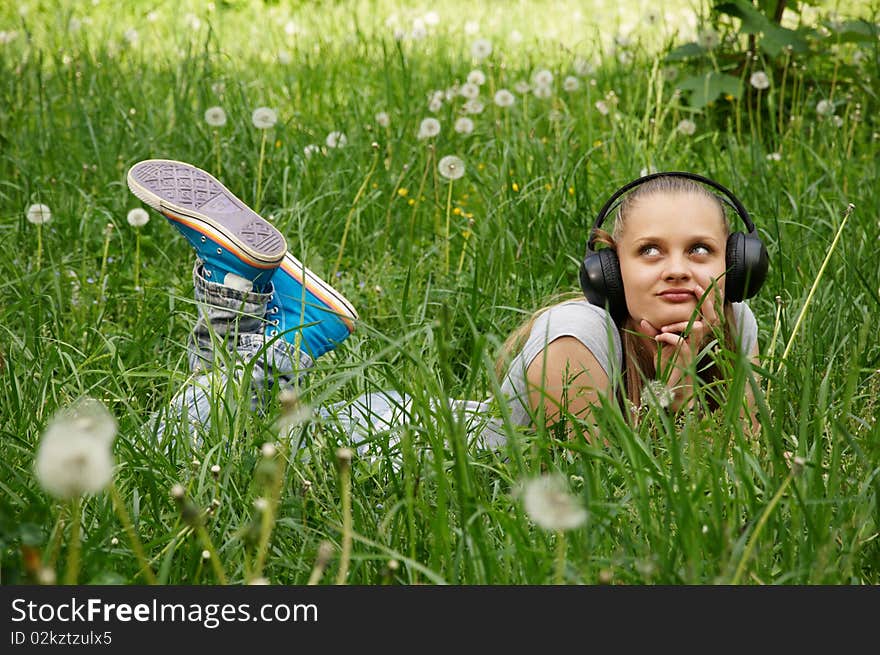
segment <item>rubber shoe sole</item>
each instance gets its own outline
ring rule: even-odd
[[[295,343],[297,333],[302,332],[302,346],[314,359],[336,347],[353,332],[358,315],[352,304],[340,293],[288,253],[272,279],[274,290],[267,308],[268,327],[266,336],[273,337],[281,332],[288,343]]]
[[[206,264],[206,274],[216,282],[223,282],[223,273],[230,272],[255,282],[266,284],[282,260],[287,250],[286,240],[278,230],[255,212],[210,174],[192,165],[175,160],[156,159],[139,162],[130,168],[127,175],[128,186],[134,195],[147,205],[160,212],[180,230]]]

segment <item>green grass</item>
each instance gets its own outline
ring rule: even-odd
[[[585,525],[565,535],[562,579],[569,583],[877,584],[880,580],[880,431],[876,421],[880,391],[878,224],[878,51],[875,45],[828,44],[823,56],[787,70],[785,95],[779,93],[780,68],[769,91],[692,112],[662,75],[664,51],[688,39],[640,25],[633,33],[628,64],[611,55],[612,38],[627,17],[595,25],[592,14],[572,19],[573,4],[525,3],[477,10],[478,34],[462,30],[472,3],[447,3],[425,39],[396,41],[385,19],[394,13],[405,30],[421,12],[378,1],[288,8],[282,3],[160,4],[152,22],[153,3],[33,3],[22,18],[11,7],[0,10],[0,31],[19,33],[0,48],[0,449],[0,563],[3,583],[29,582],[28,554],[62,578],[71,556],[71,507],[47,496],[32,475],[35,448],[52,413],[83,395],[102,399],[118,420],[116,488],[160,583],[213,584],[222,578],[202,553],[209,541],[228,582],[241,583],[260,573],[276,584],[306,584],[324,540],[334,547],[321,584],[338,580],[345,520],[336,450],[347,442],[333,421],[301,427],[309,448],[287,463],[287,449],[267,464],[259,446],[276,439],[277,402],[264,417],[217,400],[218,418],[199,451],[180,442],[167,453],[153,441],[148,422],[188,376],[184,345],[196,313],[191,290],[191,250],[158,214],[141,230],[139,288],[135,284],[135,231],[124,218],[138,203],[124,184],[127,167],[149,156],[182,159],[211,170],[287,235],[292,252],[351,299],[362,317],[357,333],[320,361],[301,391],[312,406],[352,399],[366,390],[393,389],[413,395],[416,420],[390,448],[387,434],[374,434],[373,459],[355,457],[350,470],[352,541],[347,583],[545,584],[556,580],[561,538],[530,523],[516,490],[522,481],[547,471],[560,472],[589,515]],[[610,193],[648,166],[702,172],[731,188],[749,209],[772,256],[769,279],[751,305],[758,319],[763,365],[757,395],[762,429],[758,439],[744,437],[736,402],[710,416],[685,415],[677,423],[653,411],[633,430],[614,406],[595,411],[604,443],[562,442],[541,426],[527,433],[508,426],[511,447],[497,454],[469,448],[461,419],[431,402],[444,397],[481,399],[497,394],[493,360],[508,332],[552,294],[577,289],[577,269],[594,215]],[[473,135],[453,132],[461,97],[440,109],[441,134],[429,143],[415,139],[432,91],[463,82],[474,67],[469,46],[478,35],[493,40],[494,52],[481,67],[491,89],[508,88],[546,67],[556,76],[553,98],[520,97],[509,111],[494,107],[487,92]],[[109,491],[83,500],[79,582],[146,582]],[[447,185],[436,173],[436,161],[446,153],[461,156],[468,171],[452,188],[451,237],[446,241]],[[276,109],[280,121],[269,133],[257,199],[261,134],[249,122],[252,110],[263,105]],[[178,483],[198,509],[219,502],[198,535],[170,494]],[[855,206],[797,330],[795,325],[850,202]],[[41,229],[41,261],[36,260],[38,234],[24,210],[37,201],[52,207],[53,219]],[[337,129],[347,133],[348,146],[305,157],[302,150]],[[596,67],[571,94],[560,85],[581,57]],[[743,362],[730,362],[732,398],[752,381]],[[253,500],[278,493],[268,533]],[[214,105],[223,106],[229,121],[214,134],[202,117]],[[816,115],[816,103],[831,96],[842,125]],[[619,101],[606,116],[594,107],[612,91]],[[684,117],[698,125],[692,137],[675,130]],[[378,110],[391,115],[387,131],[374,122]],[[200,18],[200,28],[183,27],[188,10]],[[140,35],[135,46],[122,36],[132,26]],[[283,28],[290,19],[303,31],[290,37]],[[789,462],[796,455],[805,463],[796,476]],[[70,30],[70,17],[93,21]]]

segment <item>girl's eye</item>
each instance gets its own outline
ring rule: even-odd
[[[645,256],[655,256],[659,255],[660,251],[658,247],[653,245],[647,245],[640,248],[639,254]]]
[[[691,249],[692,254],[703,256],[709,255],[711,253],[711,249],[707,245],[703,244],[695,244]]]

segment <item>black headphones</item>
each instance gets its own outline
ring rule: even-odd
[[[596,232],[613,208],[615,202],[628,191],[657,177],[680,177],[690,179],[710,186],[724,194],[717,198],[734,209],[748,229],[748,233],[730,232],[726,246],[725,301],[739,302],[756,294],[765,280],[769,264],[769,258],[765,247],[757,234],[756,228],[744,206],[727,188],[708,178],[688,172],[662,172],[643,176],[627,184],[614,193],[602,207],[591,230],[585,257],[580,268],[580,284],[586,299],[592,304],[607,308],[615,322],[620,324],[627,315],[627,308],[618,256],[612,248],[595,249]]]

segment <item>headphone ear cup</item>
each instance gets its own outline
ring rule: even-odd
[[[615,322],[620,323],[626,315],[627,309],[618,256],[615,251],[609,248],[605,248],[587,255],[582,264],[580,271],[580,281],[582,290],[586,298],[590,303],[607,309]]]
[[[766,277],[769,265],[769,258],[764,244],[758,237],[740,232],[735,232],[730,234],[727,241],[726,254],[727,272],[725,278],[725,299],[731,302],[740,302],[755,295],[763,284]]]

